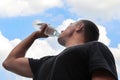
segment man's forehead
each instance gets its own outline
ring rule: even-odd
[[[77,21],[73,23],[78,24],[79,24],[83,22],[80,20]]]

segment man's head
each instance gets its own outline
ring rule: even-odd
[[[96,25],[92,22],[88,20],[81,20],[80,23],[81,21],[84,25],[84,32],[85,38],[85,42],[93,41],[97,41],[99,38],[99,30]]]
[[[81,21],[77,21],[73,23],[72,23],[63,31],[61,33],[60,37],[58,38],[58,42],[62,45],[64,46],[75,45],[88,42],[93,41],[97,41],[99,37],[99,31],[96,25],[92,22],[88,20],[79,20]]]

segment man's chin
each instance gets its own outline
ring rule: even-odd
[[[65,42],[60,36],[58,39],[58,43],[63,46],[65,47]]]

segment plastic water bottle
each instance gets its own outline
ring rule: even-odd
[[[50,26],[50,24],[47,24],[49,26],[45,29],[45,30],[44,34],[49,36],[50,37],[59,37],[60,34],[57,30]],[[33,23],[33,27],[37,30],[41,30],[39,29],[41,28],[43,24],[46,24],[46,23],[42,23],[38,20],[37,20]]]

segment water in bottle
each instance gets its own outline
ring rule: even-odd
[[[47,24],[48,26],[45,30],[44,34],[49,36],[52,37],[56,37],[54,36],[59,37],[60,34],[57,30],[50,26],[50,24]],[[38,20],[36,20],[33,24],[33,25],[36,30],[40,30],[41,26],[42,25],[47,23],[42,23]]]

